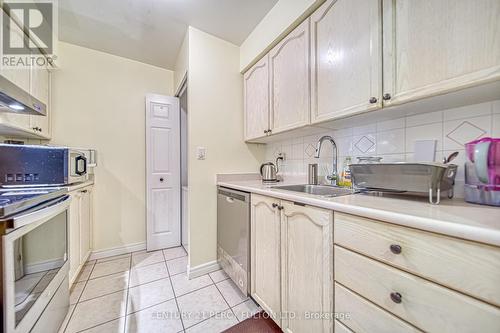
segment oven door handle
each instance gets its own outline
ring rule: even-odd
[[[45,203],[41,205],[37,206],[6,219],[0,222],[7,222],[10,227],[17,229],[27,225],[38,221],[37,225],[42,223],[63,212],[68,209],[71,199],[70,195],[64,195],[64,196],[56,198]]]

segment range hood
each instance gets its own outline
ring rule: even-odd
[[[0,112],[11,112],[21,114],[26,114],[46,116],[46,105],[4,77],[0,75]]]

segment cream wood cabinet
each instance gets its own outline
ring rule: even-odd
[[[269,118],[269,67],[268,56],[265,56],[249,70],[244,74],[244,102],[245,136],[245,140],[250,140],[260,138],[268,135],[270,129]]]
[[[498,19],[500,11],[500,1],[496,0],[471,1],[467,0],[418,0],[384,0],[383,16],[384,42],[383,48],[384,62],[384,105],[398,104],[456,90],[470,86],[500,79],[500,20]]]
[[[353,332],[498,332],[500,327],[500,248],[483,244],[390,224],[349,214],[335,213],[334,235],[335,297],[335,311],[340,314],[349,313],[351,317],[338,319]]]
[[[382,108],[382,14],[381,10],[382,4],[380,0],[327,0],[311,17],[311,122],[316,123],[343,117],[366,111]]]
[[[43,102],[47,107],[47,116],[30,115],[30,129],[36,133],[47,138],[51,138],[50,109],[50,87],[51,73],[48,67],[31,67],[31,74],[30,91],[33,96]]]
[[[93,209],[93,201],[92,186],[88,186],[88,187],[70,192],[72,200],[70,205],[69,240],[69,258],[70,262],[69,277],[70,285],[74,282],[80,271],[87,260],[90,254],[92,246],[92,237]]]
[[[13,83],[22,89],[28,92],[30,91],[30,68],[16,68],[16,69],[0,66],[0,74]],[[9,125],[17,129],[29,131],[30,129],[30,116],[21,114],[6,112],[0,112],[0,123],[3,124]],[[14,24],[11,24],[11,42],[14,45],[18,45],[23,42],[24,34],[21,29],[21,28]],[[6,20],[2,20],[3,28],[4,30],[7,23]]]
[[[281,233],[280,212],[277,208],[280,201],[276,199],[252,194],[251,199],[251,295],[268,314],[270,314],[277,324],[281,325]]]
[[[283,200],[281,208],[282,239],[281,243],[282,273],[282,309],[283,315],[282,328],[284,332],[331,332],[333,325],[333,242],[333,211],[307,206],[302,206]]]
[[[29,93],[47,105],[47,116],[42,116],[30,115],[5,112],[0,112],[0,135],[46,139],[50,139],[51,135],[50,118],[50,92],[51,87],[50,80],[50,72],[49,68],[41,68],[37,66],[29,66],[14,68],[4,67],[0,66],[0,74],[23,90]],[[10,24],[11,38],[12,45],[18,45],[24,42],[24,33],[19,26],[14,24]],[[8,20],[2,20],[4,30]]]
[[[310,60],[309,53],[310,47],[309,43],[310,39],[309,32],[309,20],[306,20],[294,30],[269,52],[270,86],[270,99],[271,133],[273,134],[303,126],[309,124],[310,104],[310,90],[309,67]]]
[[[327,210],[301,205],[268,197],[252,194],[251,209],[251,295],[275,320],[285,332],[331,332],[333,328],[333,246],[332,229],[333,213]]]

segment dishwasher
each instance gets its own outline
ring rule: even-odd
[[[221,267],[245,295],[249,295],[250,271],[250,193],[239,191],[223,187],[218,187],[217,214],[217,258]]]

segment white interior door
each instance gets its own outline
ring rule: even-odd
[[[179,99],[174,97],[150,94],[146,95],[146,147],[147,199],[147,250],[149,251],[176,246],[180,245],[181,237],[180,228],[180,116]]]

